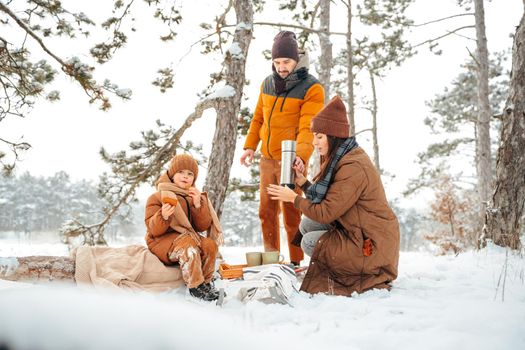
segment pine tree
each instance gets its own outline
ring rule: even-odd
[[[95,31],[99,32],[106,30],[111,34],[111,38],[106,42],[95,44],[89,54],[99,63],[107,62],[118,48],[125,44],[127,37],[125,32],[121,29],[125,20],[130,13],[133,1],[114,0],[114,14],[98,27],[84,12],[76,12],[66,9],[62,3],[56,0],[30,1],[25,2],[15,0],[0,3],[0,26],[1,30],[0,38],[0,122],[9,117],[25,117],[38,99],[45,98],[51,101],[60,100],[60,91],[54,90],[49,91],[48,87],[55,79],[60,71],[71,78],[84,90],[90,103],[98,103],[102,110],[108,110],[111,106],[109,93],[124,99],[129,99],[132,92],[128,89],[122,89],[107,79],[101,84],[94,79],[95,66],[85,62],[76,56],[65,59],[61,57],[48,46],[48,42],[53,38],[72,41],[81,36],[88,37]],[[31,146],[29,142],[7,139],[0,134],[0,145],[4,150],[0,149],[0,164],[4,173],[8,174],[13,171],[21,153],[28,150]],[[161,19],[169,24],[177,19],[176,13],[172,15],[164,15]],[[144,0],[150,5],[157,6],[158,1]],[[156,9],[160,16],[164,11],[160,6]]]
[[[435,96],[427,105],[430,109],[432,114],[425,118],[424,122],[434,135],[442,135],[443,141],[436,142],[429,145],[425,151],[418,154],[418,162],[422,168],[419,177],[410,180],[408,187],[404,194],[409,195],[425,187],[433,188],[440,173],[449,171],[447,167],[441,166],[445,160],[447,164],[453,163],[453,159],[463,158],[467,160],[462,162],[462,172],[450,174],[455,182],[468,183],[472,188],[475,183],[472,179],[475,173],[476,141],[477,134],[476,129],[478,112],[475,65],[471,59],[462,66],[463,70],[452,82],[450,87],[446,87],[443,92]],[[501,110],[508,90],[508,72],[505,71],[504,64],[507,59],[507,52],[496,53],[490,63],[490,101],[492,110]],[[493,132],[498,132],[499,124],[496,118],[496,122],[492,123]],[[492,147],[498,147],[494,142]]]
[[[209,198],[220,216],[227,188],[237,130],[238,116],[244,83],[244,67],[252,34],[252,20],[253,2],[249,0],[231,0],[224,13],[216,18],[217,25],[207,39],[200,41],[204,52],[220,51],[227,42],[224,36],[231,35],[233,39],[230,47],[224,57],[222,70],[217,73],[212,73],[209,86],[200,93],[201,99],[193,111],[178,129],[157,122],[157,130],[142,131],[142,140],[130,143],[130,149],[111,154],[102,149],[101,156],[111,167],[112,173],[102,175],[99,187],[99,194],[106,204],[103,211],[104,217],[98,222],[86,223],[78,221],[68,222],[63,231],[65,235],[83,236],[92,237],[88,244],[105,244],[104,232],[112,217],[122,210],[129,211],[129,204],[134,201],[137,188],[144,183],[153,184],[160,174],[162,169],[178,151],[183,150],[200,153],[200,148],[189,142],[182,146],[180,141],[186,130],[190,128],[193,122],[202,116],[205,110],[213,108],[217,114],[216,128],[205,187],[210,193]],[[233,36],[227,29],[233,27],[224,22],[232,7],[238,15]],[[208,23],[200,26],[206,30],[212,29]],[[212,34],[216,36],[216,40],[209,39]],[[169,84],[161,85],[165,90]],[[219,86],[224,81],[224,86]]]

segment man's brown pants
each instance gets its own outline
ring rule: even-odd
[[[303,251],[299,247],[295,246],[290,243],[297,232],[301,219],[301,214],[300,210],[295,208],[292,202],[282,203],[276,200],[272,200],[266,190],[270,184],[279,184],[280,180],[281,165],[279,160],[267,159],[263,157],[260,162],[260,199],[259,214],[265,251],[280,251],[280,233],[279,214],[282,210],[284,225],[287,235],[290,260],[294,262],[300,262],[304,257]],[[296,187],[295,192],[301,194],[300,188]]]

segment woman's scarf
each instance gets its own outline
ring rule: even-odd
[[[317,204],[321,202],[325,197],[329,186],[332,180],[335,168],[340,159],[349,152],[353,149],[358,146],[357,142],[354,136],[348,138],[339,146],[330,162],[325,176],[314,183],[307,189],[305,194],[307,199],[309,199],[312,203]]]
[[[175,212],[169,225],[177,232],[190,235],[196,243],[200,244],[200,236],[194,229],[179,203],[175,207]],[[189,196],[188,190],[179,187],[172,183],[166,171],[159,179],[156,184],[161,196],[161,201],[163,197],[172,197],[178,194],[186,197]],[[212,219],[212,224],[207,232],[209,237],[215,241],[218,245],[222,245],[224,241],[222,231],[218,217],[206,193],[202,193],[207,201],[209,212]],[[192,210],[189,207],[188,210]]]

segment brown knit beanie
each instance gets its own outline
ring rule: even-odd
[[[321,133],[341,138],[346,138],[350,136],[350,127],[347,116],[345,106],[340,97],[337,95],[331,99],[328,104],[313,117],[311,123],[311,132]]]
[[[295,34],[290,31],[281,31],[275,36],[274,41],[272,48],[272,59],[281,58],[289,58],[293,59],[298,62],[299,60],[298,50],[298,46]]]
[[[171,161],[170,166],[168,170],[168,174],[171,179],[178,171],[183,170],[189,170],[193,172],[195,176],[193,185],[197,179],[198,173],[198,165],[195,159],[191,155],[187,154],[180,154],[174,156]]]

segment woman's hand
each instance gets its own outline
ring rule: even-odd
[[[267,191],[270,195],[272,200],[279,200],[285,202],[291,202],[293,203],[298,194],[293,191],[293,190],[285,186],[284,187],[282,186],[270,184],[268,188],[267,186]]]
[[[161,212],[162,218],[166,221],[168,220],[171,215],[175,212],[175,206],[173,206],[167,203],[165,203],[162,205]]]
[[[189,196],[193,199],[193,204],[195,208],[199,209],[201,205],[201,193],[198,189],[194,187],[190,187],[188,191]]]
[[[303,185],[307,180],[305,176],[304,177],[305,166],[301,158],[297,156],[292,167],[294,169],[295,173],[295,182],[299,187]]]

